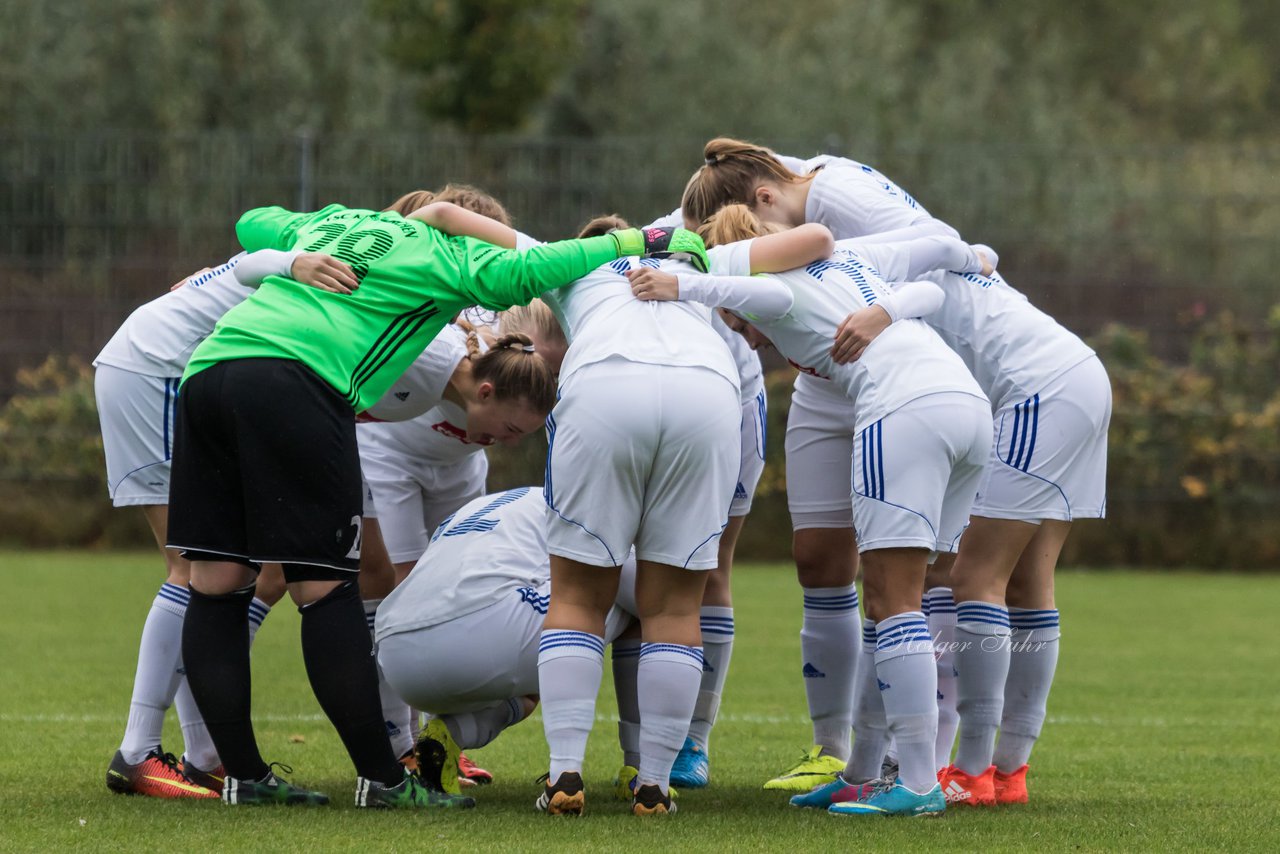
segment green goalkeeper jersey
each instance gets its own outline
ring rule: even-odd
[[[355,411],[362,411],[379,399],[444,326],[462,309],[476,305],[495,310],[524,304],[548,289],[567,284],[619,256],[617,240],[609,236],[547,244],[522,252],[507,250],[467,237],[450,237],[420,222],[396,214],[331,205],[315,213],[295,213],[276,207],[253,209],[242,216],[235,229],[246,251],[268,248],[326,252],[350,264],[361,284],[350,296],[322,291],[279,276],[268,277],[254,294],[222,316],[211,335],[192,353],[183,380],[218,362],[247,358],[277,358],[301,361],[346,397]]]

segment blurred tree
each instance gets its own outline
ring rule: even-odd
[[[447,120],[468,133],[502,132],[520,128],[540,104],[550,85],[560,77],[574,57],[580,15],[586,0],[372,0],[374,15],[390,25],[386,43],[388,54],[399,67],[413,73],[420,82],[418,100],[427,115]]]

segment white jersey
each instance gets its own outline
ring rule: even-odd
[[[758,354],[752,350],[743,337],[729,329],[714,311],[712,317],[712,327],[725,343],[737,367],[739,376],[740,401],[744,406],[754,401],[762,387],[763,379],[763,370]],[[645,227],[683,227],[682,209],[678,208]],[[750,273],[748,260],[747,268],[740,273],[746,276]],[[714,248],[709,251],[709,257],[721,250]]]
[[[135,309],[94,360],[94,365],[107,365],[145,375],[167,377],[181,376],[193,351],[213,330],[217,322],[227,311],[247,298],[254,291],[238,282],[233,269],[245,253],[240,253],[219,267],[188,279],[182,286]]]
[[[406,421],[422,415],[442,402],[445,391],[454,372],[461,361],[467,357],[466,333],[453,324],[444,327],[440,332],[379,400],[369,407],[365,414],[379,421]]]
[[[482,497],[465,505],[438,527],[427,550],[406,579],[378,607],[374,640],[379,642],[390,635],[430,627],[487,607],[509,591],[525,590],[544,601],[549,593],[550,568],[546,540],[547,506],[540,488],[525,487]],[[483,548],[477,547],[478,536],[484,536]]]
[[[941,307],[924,319],[963,360],[991,401],[994,411],[1016,402],[1020,403],[1040,391],[1052,380],[1094,355],[1094,351],[1077,336],[1031,304],[1023,294],[1012,287],[996,272],[990,277],[969,273],[936,272],[923,276],[943,287],[945,299]]]
[[[810,182],[805,208],[805,221],[826,224],[837,240],[914,228],[916,237],[932,233],[958,236],[954,229],[933,217],[911,196],[881,173],[869,166],[843,158],[828,158]]]
[[[357,434],[362,450],[400,457],[407,457],[436,465],[452,465],[484,449],[484,445],[471,442],[467,439],[468,424],[466,410],[449,401],[443,401],[423,414],[406,421],[388,422],[363,422],[357,425]]]
[[[711,309],[698,303],[671,301],[639,301],[632,294],[626,272],[640,266],[651,266],[674,274],[695,272],[690,265],[677,261],[623,257],[602,266],[565,287],[546,292],[542,298],[554,312],[570,343],[561,368],[561,386],[581,367],[616,357],[633,362],[681,367],[702,367],[714,371],[739,390],[739,372],[724,342],[711,327]]]
[[[747,316],[794,366],[803,372],[831,381],[856,403],[858,431],[914,399],[940,392],[959,392],[986,399],[978,385],[961,360],[921,319],[900,319],[880,334],[855,362],[838,366],[830,356],[838,325],[849,315],[891,296],[890,286],[862,256],[846,249],[837,249],[831,258],[794,270],[770,276],[788,286],[795,300],[790,311],[781,317],[770,319]]]

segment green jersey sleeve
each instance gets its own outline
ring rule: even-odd
[[[618,243],[611,235],[569,240],[541,245],[522,252],[504,249],[470,238],[454,238],[461,268],[459,287],[470,303],[494,310],[502,310],[515,305],[524,305],[547,290],[567,285],[598,267],[619,257]]]
[[[334,213],[345,209],[342,205],[332,204],[317,212],[298,213],[276,206],[251,209],[242,215],[236,225],[236,234],[241,245],[248,253],[263,249],[291,249],[296,241],[298,232],[309,223],[323,219]]]

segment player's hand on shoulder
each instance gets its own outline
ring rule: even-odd
[[[628,271],[627,276],[630,282],[633,295],[638,299],[647,301],[652,300],[679,300],[678,276],[647,267],[642,267]]]
[[[983,244],[971,244],[971,248],[974,252],[982,264],[982,268],[979,274],[985,277],[989,277],[994,273],[998,266],[999,262],[999,257],[995,250],[988,246]]]
[[[317,252],[302,252],[293,262],[290,275],[294,280],[317,289],[333,293],[352,294],[359,286],[359,281],[349,265],[333,256]]]
[[[883,308],[874,305],[848,315],[837,329],[831,355],[836,364],[845,364],[857,360],[873,340],[891,324],[891,318]]]

